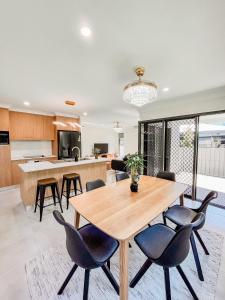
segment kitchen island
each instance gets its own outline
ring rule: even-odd
[[[73,161],[56,160],[54,161],[30,162],[22,164],[19,164],[19,168],[20,168],[22,172],[22,176],[20,184],[20,190],[21,198],[25,206],[29,206],[35,203],[36,189],[38,180],[53,177],[57,179],[59,184],[59,189],[61,189],[62,182],[62,178],[64,174],[72,173],[76,173],[80,174],[82,185],[84,189],[87,181],[91,181],[97,179],[101,179],[106,181],[107,162],[110,161],[106,158],[100,158],[98,159],[87,159],[81,160],[77,162]],[[49,190],[47,193],[49,196]]]

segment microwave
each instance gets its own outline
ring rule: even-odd
[[[0,131],[0,145],[8,145],[9,143],[9,132],[7,131]]]

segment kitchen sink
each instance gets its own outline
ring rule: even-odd
[[[75,159],[70,158],[68,159],[56,160],[50,162],[54,164],[69,162],[75,162]],[[90,158],[80,158],[79,161],[90,160]]]

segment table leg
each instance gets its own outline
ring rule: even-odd
[[[120,241],[120,300],[128,300],[128,247],[129,241],[127,240],[123,240],[125,241]]]
[[[180,196],[180,206],[184,206],[184,194],[183,194],[181,195]]]
[[[74,221],[75,225],[75,228],[78,229],[79,228],[80,220],[80,215],[76,210],[75,215],[75,223]]]

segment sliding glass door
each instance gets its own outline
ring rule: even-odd
[[[187,118],[189,119],[170,120],[166,122],[165,127],[166,125],[165,148],[165,170],[173,172],[176,174],[176,181],[178,182],[185,183],[188,187],[185,193],[186,195],[195,198],[195,191],[194,187],[196,163],[195,161],[196,145],[196,128],[197,124],[195,118]]]
[[[140,152],[143,154],[144,160],[144,174],[147,175],[152,176],[156,176],[159,171],[163,169],[164,161],[164,151],[163,147],[164,139],[164,123],[162,122],[156,122],[152,123],[149,123],[141,124],[141,136],[140,134],[141,142],[141,148]]]
[[[144,174],[152,176],[156,176],[159,171],[163,170],[170,171],[175,173],[177,182],[185,183],[188,187],[185,194],[190,197],[195,198],[196,165],[197,145],[197,133],[198,119],[194,117],[192,118],[174,119],[170,119],[151,122],[146,122],[140,123],[139,132],[139,151],[143,154],[145,162]]]
[[[212,190],[216,190],[218,193],[218,198],[211,203],[219,207],[225,208],[225,113],[221,113],[219,114],[212,114],[199,117],[199,135],[198,158],[197,185],[197,200],[202,201],[208,193]]]

